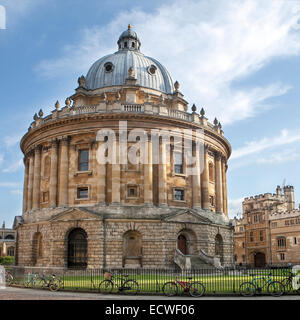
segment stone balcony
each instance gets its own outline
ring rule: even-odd
[[[119,101],[116,101],[112,103],[101,102],[97,105],[66,106],[61,109],[56,108],[56,109],[52,111],[50,115],[43,117],[40,110],[39,116],[35,115],[34,121],[29,128],[29,131],[34,128],[38,127],[43,124],[53,120],[86,114],[107,113],[133,113],[154,115],[176,119],[182,120],[188,122],[198,124],[210,128],[223,136],[223,132],[219,123],[215,122],[211,124],[206,117],[195,112],[190,113],[176,109],[172,109],[167,106],[162,104],[158,105],[147,102],[143,104],[129,103],[124,104]]]

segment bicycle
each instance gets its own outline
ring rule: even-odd
[[[297,276],[291,272],[290,273],[287,278],[283,279],[281,282],[284,287],[284,291],[285,293],[290,292],[295,292],[300,293],[300,286],[297,288],[299,289],[294,289],[293,284],[293,278]],[[299,284],[300,285],[299,281],[298,282],[298,286]]]
[[[43,275],[37,277],[36,284],[35,286],[37,287],[44,288],[49,288],[49,290],[54,292],[59,290],[61,287],[61,280],[54,274],[53,273],[50,277],[46,277],[43,273]]]
[[[284,293],[284,287],[280,281],[273,281],[271,277],[271,273],[270,273],[266,276],[258,277],[252,274],[253,278],[251,282],[245,282],[240,285],[239,290],[240,294],[247,297],[254,296],[258,291],[260,294],[265,287],[267,288],[267,292],[273,296],[279,297],[280,296]],[[259,282],[263,282],[260,286]]]
[[[5,271],[5,282],[9,285],[11,285],[13,283],[14,279],[13,275],[8,271]]]
[[[201,297],[205,292],[205,287],[201,282],[197,281],[192,281],[194,282],[188,281],[182,281],[178,280],[178,278],[176,275],[175,281],[166,282],[163,286],[162,289],[163,293],[167,296],[174,296],[178,294],[178,284],[183,290],[183,292],[187,292],[193,297]],[[187,279],[192,279],[192,276]]]
[[[29,287],[35,287],[37,282],[38,275],[34,273],[30,273],[28,272],[24,281],[24,286],[28,288]]]
[[[105,279],[99,283],[99,292],[104,293],[110,293],[112,292],[114,287],[117,287],[118,291],[119,292],[123,292],[126,294],[137,294],[139,291],[139,285],[136,281],[131,279],[127,279],[128,275],[121,275],[119,279],[121,282],[120,286],[116,281],[118,278],[114,275],[108,272],[107,271],[104,275]]]

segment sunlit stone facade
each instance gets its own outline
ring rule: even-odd
[[[142,54],[139,49],[141,42],[130,27],[119,37],[117,53],[99,59],[91,68],[86,77],[82,76],[78,79],[78,87],[73,95],[67,99],[62,107],[57,103],[50,115],[44,116],[42,110],[34,116],[34,121],[21,141],[25,167],[23,206],[23,214],[16,227],[18,236],[16,261],[18,265],[100,268],[113,267],[174,267],[177,254],[186,259],[190,256],[198,256],[201,248],[210,257],[219,256],[222,264],[233,264],[233,230],[228,218],[226,170],[231,148],[223,133],[219,121],[209,122],[203,109],[198,115],[195,105],[188,113],[188,105],[179,89],[179,82],[173,83],[168,71],[157,61]],[[128,138],[133,129],[140,128],[147,140],[137,139],[127,142],[126,151],[140,141],[139,155],[143,154],[145,162],[141,163],[120,163],[124,132],[123,125],[126,125],[125,134]],[[114,133],[114,145],[117,151],[116,163],[99,163],[99,154],[106,140],[98,139],[98,132],[105,129]],[[190,156],[195,159],[194,167],[196,174],[189,174],[189,158],[185,153],[185,147],[190,143]],[[173,133],[167,143],[162,136],[162,130]],[[200,144],[196,140],[196,130],[201,133]]]

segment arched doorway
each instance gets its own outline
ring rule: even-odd
[[[76,228],[71,231],[68,236],[68,249],[67,264],[68,268],[86,268],[87,266],[87,236],[86,232],[82,229],[80,228]]]
[[[221,235],[219,234],[217,234],[215,238],[215,255],[219,257],[220,259],[221,265],[224,261],[223,254],[223,239]]]
[[[177,242],[177,246],[178,250],[180,250],[182,254],[186,255],[187,253],[187,240],[185,236],[181,234],[178,237]]]
[[[141,267],[142,265],[142,236],[140,232],[133,230],[129,230],[124,234],[123,239],[123,267],[127,266],[128,267]]]
[[[254,254],[254,261],[255,267],[264,267],[266,263],[265,254],[260,252],[258,252]]]

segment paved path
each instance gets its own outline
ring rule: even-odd
[[[158,301],[167,300],[212,300],[281,300],[300,300],[300,296],[292,295],[294,296],[283,296],[278,298],[269,296],[258,296],[250,298],[246,298],[239,296],[229,296],[223,297],[209,296],[205,296],[197,299],[189,297],[182,296],[169,298],[170,297],[147,295],[130,296],[122,295],[105,295],[97,293],[68,292],[64,291],[52,292],[48,290],[29,289],[23,288],[12,287],[8,287],[0,290],[0,300],[147,300],[145,301],[153,300],[160,300]]]

